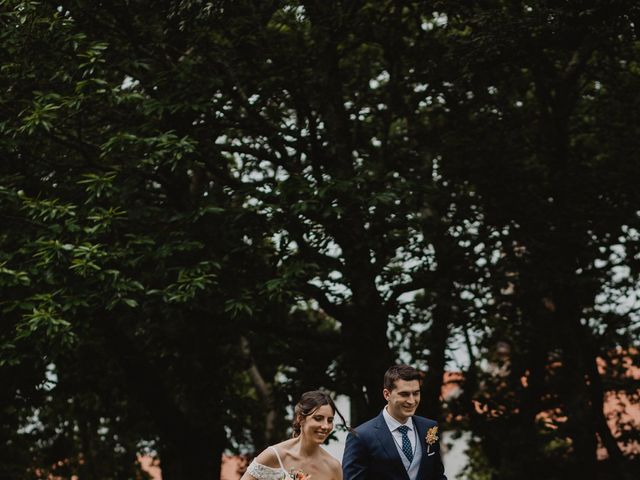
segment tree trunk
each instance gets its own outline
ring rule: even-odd
[[[209,434],[204,434],[198,429],[183,428],[181,432],[176,432],[176,437],[166,442],[160,453],[160,464],[163,480],[182,480],[201,479],[220,480],[222,454],[224,450],[224,432],[215,439]]]
[[[445,365],[446,361],[446,351],[449,335],[449,327],[452,321],[452,314],[450,306],[444,294],[438,304],[433,311],[433,321],[429,335],[429,347],[430,353],[428,359],[428,372],[425,379],[422,390],[422,399],[420,405],[420,413],[434,420],[440,421],[442,414],[442,404],[441,395],[444,378]]]
[[[589,390],[595,423],[596,430],[609,456],[609,464],[612,471],[612,475],[620,479],[630,480],[632,477],[625,465],[625,458],[620,448],[609,427],[604,412],[604,399],[605,393],[600,373],[597,364],[597,356],[593,348],[583,348],[584,362],[587,367],[589,379]]]
[[[354,427],[379,414],[384,404],[384,399],[382,394],[384,373],[393,363],[394,359],[389,344],[387,333],[387,314],[381,314],[378,307],[351,311],[349,317],[343,322],[342,335],[344,347],[344,364],[346,380],[351,382],[352,392],[351,422]]]
[[[226,445],[226,433],[221,425],[213,433],[208,425],[194,425],[180,408],[175,403],[159,371],[152,366],[135,343],[131,341],[124,328],[120,328],[119,322],[108,323],[103,320],[101,326],[111,349],[122,364],[127,386],[140,402],[146,405],[154,421],[158,426],[160,441],[159,454],[163,480],[219,479],[220,475],[222,453]]]
[[[264,416],[265,420],[263,429],[256,433],[255,443],[253,446],[258,452],[277,442],[275,435],[275,425],[277,412],[276,411],[271,384],[265,380],[252,355],[250,344],[246,337],[240,336],[240,348],[248,363],[248,372],[254,386],[264,408]]]
[[[572,443],[571,448],[573,452],[573,469],[576,477],[585,480],[596,478],[597,466],[596,450],[597,446],[594,425],[593,407],[590,402],[589,389],[587,385],[587,370],[583,360],[583,350],[588,347],[583,344],[584,337],[581,333],[580,316],[580,309],[570,300],[576,292],[560,291],[555,294],[557,309],[556,321],[561,334],[559,338],[563,352],[561,372],[564,385],[561,394],[564,405],[564,412],[567,418],[566,425],[567,431]]]

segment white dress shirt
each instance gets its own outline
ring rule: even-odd
[[[390,415],[385,407],[383,410],[383,417],[393,437],[401,459],[410,479],[414,480],[417,476],[422,456],[422,449],[417,447],[417,430],[411,417],[403,424]],[[410,464],[408,459],[402,450],[402,435],[398,428],[403,425],[405,425],[410,429],[407,433],[414,455],[413,460]]]

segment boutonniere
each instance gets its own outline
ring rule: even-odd
[[[303,470],[297,470],[291,469],[289,473],[281,477],[281,480],[285,480],[289,478],[293,480],[309,480],[311,479],[311,475],[306,474]]]
[[[430,451],[431,446],[437,442],[439,438],[437,434],[438,432],[438,428],[439,427],[435,426],[428,430],[426,435],[425,438],[427,445],[427,453],[431,452]]]

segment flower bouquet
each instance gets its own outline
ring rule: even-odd
[[[291,469],[289,473],[285,475],[284,473],[281,479],[282,480],[286,480],[290,478],[290,479],[295,480],[309,480],[311,479],[311,475],[307,474],[302,470],[300,469],[296,469],[298,470]]]

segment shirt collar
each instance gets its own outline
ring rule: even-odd
[[[384,419],[390,431],[393,431],[400,427],[400,426],[405,425],[409,428],[410,431],[413,431],[413,422],[411,418],[408,419],[405,424],[403,424],[390,415],[387,410],[387,407],[385,406],[382,411]]]

